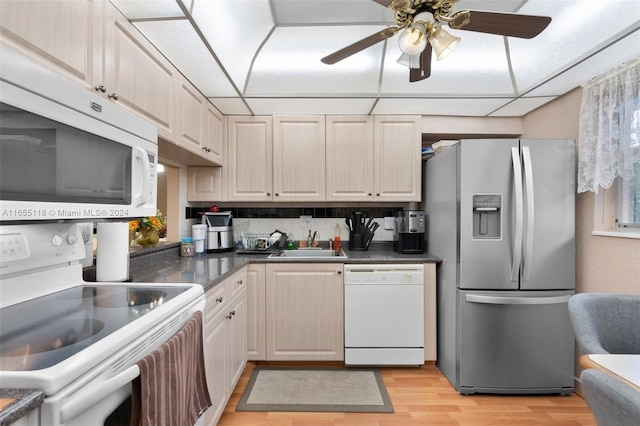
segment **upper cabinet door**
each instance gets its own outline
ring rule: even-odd
[[[421,201],[421,116],[390,116],[375,116],[374,127],[374,154],[375,158],[374,201]]]
[[[204,111],[208,102],[202,94],[185,78],[181,75],[178,75],[179,83],[177,93],[178,104],[177,113],[177,130],[178,135],[177,144],[201,156],[205,156],[205,137],[204,133],[205,127],[204,121],[205,117]]]
[[[325,201],[325,116],[308,116],[273,116],[274,123],[273,136],[274,140],[273,157],[273,183],[274,201],[294,202],[299,201]]]
[[[64,0],[36,1],[3,0],[0,6],[0,31],[3,46],[10,46],[42,61],[67,77],[87,87],[92,87],[96,77],[94,73],[99,72],[101,56],[102,2],[87,0],[72,1]]]
[[[272,117],[268,116],[263,117],[257,116],[229,116],[227,120],[228,139],[227,144],[228,155],[227,162],[227,201],[272,201],[272,177],[273,171],[272,154],[273,150]]]
[[[373,193],[374,189],[374,153],[373,116],[326,116],[326,201],[374,201]]]
[[[159,136],[171,141],[177,141],[175,112],[177,87],[179,83],[178,73],[171,63],[162,56],[108,1],[106,10],[108,18],[105,30],[105,86],[109,98],[146,119],[158,127]]]
[[[205,106],[204,129],[204,135],[203,148],[206,153],[206,157],[212,161],[222,166],[224,165],[225,118],[207,99]]]

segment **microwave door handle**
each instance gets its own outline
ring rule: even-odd
[[[148,200],[149,202],[151,188],[150,169],[150,163],[146,151],[139,147],[133,147],[133,164],[137,166],[138,162],[142,165],[142,176],[143,174],[141,193],[139,194],[135,194],[131,203],[135,206],[143,206]],[[133,175],[135,177],[135,169]]]
[[[513,255],[511,273],[511,281],[516,282],[518,281],[522,256],[523,228],[523,183],[519,149],[518,147],[512,147],[512,161],[514,176],[515,208],[515,233]]]
[[[534,208],[533,173],[531,156],[529,147],[524,147],[523,151],[524,173],[526,189],[527,227],[525,235],[525,240],[523,256],[523,281],[528,281],[531,273],[532,265],[533,248],[534,240]]]

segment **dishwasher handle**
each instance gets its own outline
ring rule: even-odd
[[[543,305],[567,303],[571,295],[540,297],[535,296],[529,297],[507,296],[498,296],[480,295],[468,294],[464,297],[466,302],[487,304],[510,305]]]

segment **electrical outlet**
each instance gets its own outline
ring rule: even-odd
[[[394,218],[392,217],[384,217],[384,229],[387,230],[393,230],[394,226]]]
[[[303,228],[311,228],[312,215],[301,215],[300,217],[299,215],[300,221],[300,227]]]

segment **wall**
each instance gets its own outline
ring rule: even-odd
[[[579,193],[576,198],[576,292],[607,292],[640,294],[640,239],[634,239],[592,235],[594,223],[594,193]],[[578,139],[579,113],[582,91],[578,88],[558,99],[526,115],[523,122],[523,138],[557,138]]]

